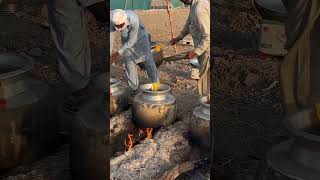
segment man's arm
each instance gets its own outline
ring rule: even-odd
[[[190,20],[190,13],[188,17],[188,18],[185,24],[183,29],[180,34],[177,38],[181,40],[182,39],[187,35],[189,34],[189,30]]]
[[[194,51],[199,57],[210,45],[210,15],[208,11],[209,10],[205,10],[198,13],[196,13],[196,17],[198,22],[198,27],[202,36],[202,38],[199,44]]]
[[[123,55],[124,51],[125,51],[130,48],[134,46],[133,45],[137,42],[138,38],[139,26],[140,28],[139,22],[139,18],[136,17],[136,18],[131,19],[130,26],[132,28],[129,33],[129,40],[122,46],[120,50],[118,50],[119,55]]]

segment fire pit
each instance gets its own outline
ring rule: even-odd
[[[282,143],[276,146],[268,153],[267,157],[269,166],[278,172],[285,176],[289,177],[293,179],[314,180],[318,180],[320,176],[320,120],[316,119],[315,115],[313,114],[311,110],[304,110],[297,113],[286,119],[285,123],[288,129],[294,136],[294,138],[288,141]]]
[[[2,170],[13,167],[21,163],[28,163],[38,159],[39,158],[56,149],[59,144],[58,125],[59,127],[59,115],[57,98],[55,96],[50,90],[47,84],[44,83],[31,77],[29,73],[32,68],[32,62],[26,59],[12,55],[0,55],[0,140],[0,170]]]
[[[207,158],[206,153],[202,151],[203,148],[196,146],[193,147],[188,135],[189,127],[187,121],[189,121],[189,116],[184,116],[179,120],[164,127],[156,128],[146,128],[135,126],[132,120],[132,109],[129,109],[110,118],[110,143],[112,150],[111,149],[110,170],[110,179],[153,179],[157,180],[164,179],[171,179],[188,172],[188,176],[195,175],[194,179],[207,179],[208,171],[205,170],[202,174],[201,169],[195,169],[209,164],[204,160],[202,159]]]
[[[111,116],[124,111],[125,110],[127,110],[129,106],[128,105],[128,93],[126,89],[122,86],[120,85],[121,83],[121,81],[114,78],[110,78],[110,114]]]
[[[143,84],[140,88],[142,92],[135,96],[132,107],[133,120],[137,125],[141,127],[152,128],[158,128],[162,126],[166,126],[172,123],[176,118],[176,113],[177,109],[175,97],[169,93],[171,89],[170,86],[164,84],[160,84],[157,91],[151,91],[152,84]]]
[[[200,144],[206,148],[210,148],[210,104],[208,101],[208,97],[206,96],[201,98],[200,99],[200,106],[196,107],[193,112],[193,116],[191,117],[190,124],[190,131],[193,137],[196,141],[194,142],[199,142]]]

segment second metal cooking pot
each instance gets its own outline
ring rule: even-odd
[[[121,86],[121,81],[117,79],[113,78],[110,78],[110,114],[111,116],[124,111],[128,109],[129,106],[128,101],[128,92],[125,87]]]
[[[176,101],[175,97],[169,93],[171,89],[168,85],[164,84],[160,84],[158,91],[150,91],[152,84],[145,84],[140,87],[141,92],[134,97],[132,108],[133,121],[140,127],[157,128],[162,126],[166,126],[172,123],[176,118],[176,114],[177,110]]]
[[[190,131],[193,138],[198,143],[206,148],[210,148],[210,105],[208,101],[208,96],[203,96],[205,97],[200,98],[200,106],[196,107],[193,112],[193,114],[190,121]]]

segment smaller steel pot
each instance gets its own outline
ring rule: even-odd
[[[124,87],[120,85],[121,83],[121,81],[114,78],[110,78],[110,114],[111,116],[124,111],[128,109],[129,106],[128,101],[128,92]]]
[[[196,107],[193,112],[193,114],[190,121],[190,126],[189,126],[192,137],[197,142],[206,148],[210,148],[210,105],[208,102],[208,98],[209,97],[205,96],[200,98],[200,106]]]
[[[190,63],[193,68],[200,68],[200,66],[199,62],[197,58],[193,59],[192,60],[191,58]]]
[[[160,84],[158,91],[151,91],[152,84],[145,84],[140,86],[141,92],[134,97],[132,108],[133,121],[140,127],[157,128],[162,126],[166,126],[172,123],[176,118],[176,114],[177,110],[176,101],[175,97],[169,93],[171,89],[170,86],[164,84]]]

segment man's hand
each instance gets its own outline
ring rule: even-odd
[[[111,59],[111,64],[115,63],[117,60],[119,56],[119,54],[120,53],[116,52],[112,54]]]
[[[170,42],[171,45],[174,45],[182,39],[177,38],[173,38]]]
[[[188,54],[186,55],[186,59],[193,59],[196,55],[197,54],[193,51],[192,51],[188,52]]]

